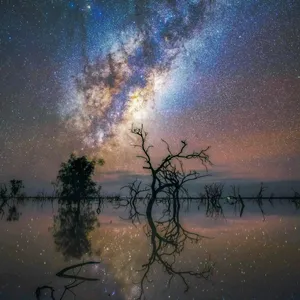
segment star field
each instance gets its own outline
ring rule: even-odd
[[[154,145],[153,154],[156,160],[160,157],[163,147],[159,138],[164,138],[174,145],[184,138],[188,140],[191,150],[211,145],[211,159],[214,165],[212,170],[217,177],[250,180],[299,180],[300,152],[300,98],[300,26],[299,22],[300,4],[296,1],[215,1],[211,3],[204,1],[118,1],[84,0],[54,1],[2,1],[0,17],[2,24],[0,31],[1,46],[0,65],[1,78],[0,87],[0,183],[14,177],[22,178],[29,187],[44,188],[55,177],[60,163],[73,151],[94,156],[103,156],[107,163],[95,177],[111,186],[113,181],[125,183],[136,174],[143,174],[140,161],[135,158],[137,151],[131,146],[132,140],[129,131],[132,123],[143,123]]]

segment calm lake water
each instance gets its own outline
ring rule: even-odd
[[[153,248],[152,236],[146,218],[141,217],[141,225],[134,226],[130,220],[124,220],[128,215],[128,211],[123,208],[115,209],[109,204],[105,205],[100,214],[96,213],[97,206],[85,205],[81,207],[61,207],[56,203],[37,204],[32,202],[19,207],[21,214],[18,221],[7,221],[5,215],[0,222],[0,299],[38,299],[35,292],[38,287],[49,286],[54,288],[54,299],[74,299],[74,293],[77,299],[136,299],[140,294],[143,275],[148,271],[148,280],[143,281],[144,295],[148,299],[300,299],[300,213],[291,204],[265,205],[266,217],[265,222],[257,207],[249,207],[242,218],[235,216],[231,210],[225,211],[226,218],[209,218],[193,204],[188,209],[181,207],[180,228],[206,237],[195,243],[182,239],[183,235],[178,235],[178,242],[182,247],[182,253],[171,256],[172,244],[159,253],[162,258],[154,253],[160,245],[158,240]],[[100,262],[86,265],[66,271],[72,278],[55,275],[63,269],[87,261]],[[39,299],[51,299],[50,289],[41,289]],[[74,285],[80,284],[65,291],[65,286],[75,281],[73,276],[84,277],[84,281],[76,280]],[[177,272],[181,271],[193,272],[189,274],[183,274],[189,288],[185,293],[186,285]],[[194,276],[204,270],[210,270],[208,278]],[[156,207],[155,220],[159,219],[162,212],[160,208]],[[165,258],[170,269],[166,268],[160,260]],[[154,256],[155,260],[139,272]],[[168,287],[168,281],[173,273],[174,277]],[[97,281],[85,280],[93,278]]]

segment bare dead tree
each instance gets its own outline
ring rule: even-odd
[[[141,128],[132,126],[131,131],[134,134],[139,138],[140,144],[135,144],[134,147],[140,148],[142,153],[136,157],[144,159],[144,164],[143,169],[149,170],[151,175],[150,194],[150,199],[147,208],[147,212],[150,214],[154,203],[160,193],[168,193],[168,189],[176,186],[180,186],[176,193],[187,192],[184,188],[184,184],[190,181],[209,176],[207,173],[203,174],[195,170],[193,171],[186,172],[183,167],[183,162],[189,160],[198,160],[207,172],[207,166],[212,164],[207,153],[210,147],[203,149],[198,152],[186,153],[185,154],[188,143],[182,139],[180,149],[175,152],[171,151],[169,144],[163,140],[161,141],[166,144],[168,154],[160,162],[156,168],[151,159],[150,150],[153,146],[147,144],[147,132],[145,132],[142,124]]]
[[[123,199],[122,201],[118,201],[117,205],[114,207],[117,208],[117,209],[121,207],[129,208],[129,215],[127,219],[131,220],[133,225],[136,225],[136,223],[141,223],[140,221],[140,217],[145,215],[145,214],[139,211],[139,206],[140,204],[144,204],[145,206],[145,202],[148,198],[149,187],[141,187],[142,181],[141,181],[136,180],[131,183],[127,185],[122,187],[121,189],[127,189],[129,192],[129,198]]]
[[[259,191],[257,195],[258,196],[255,196],[254,202],[256,202],[261,212],[263,217],[263,221],[265,221],[265,212],[263,208],[263,201],[264,197],[263,194],[267,188],[261,183]],[[268,201],[273,207],[272,197],[273,199],[273,195],[272,193],[268,200]]]
[[[231,186],[232,192],[232,194],[226,198],[227,203],[233,206],[234,206],[234,211],[236,215],[238,209],[239,213],[240,217],[242,217],[245,208],[245,204],[243,199],[240,194],[240,190],[239,187],[233,186]]]
[[[18,209],[19,208],[19,204],[23,204],[24,202],[25,193],[23,191],[24,187],[23,182],[24,181],[20,180],[13,179],[9,181],[8,186],[8,188],[6,184],[1,184],[0,189],[0,211],[1,217],[2,219],[5,214],[7,214],[6,220],[9,221],[18,221],[21,214]]]
[[[240,217],[243,215],[245,207],[245,202],[240,193],[240,191],[239,187],[233,186],[231,186],[232,191],[230,195],[226,197],[226,203],[230,205],[234,206],[234,211],[236,215],[238,209]],[[261,182],[260,188],[256,196],[245,198],[249,199],[247,200],[251,199],[257,204],[261,212],[263,217],[263,221],[265,221],[265,212],[263,208],[264,200],[268,200],[269,203],[273,206],[274,206],[273,199],[273,194],[272,194],[266,199],[263,194],[267,188]]]
[[[205,194],[204,192],[203,199],[206,206],[206,216],[209,217],[217,218],[221,216],[225,218],[223,211],[223,206],[220,202],[222,199],[224,184],[219,183],[211,183],[213,184],[208,184],[204,186]]]
[[[188,182],[207,176],[207,166],[211,164],[208,154],[209,147],[198,152],[186,153],[187,141],[181,141],[181,145],[178,151],[172,151],[168,143],[164,140],[161,141],[166,145],[167,154],[156,167],[151,158],[150,150],[153,146],[147,143],[147,135],[142,126],[140,128],[132,127],[130,131],[138,137],[140,144],[133,145],[141,150],[142,153],[136,157],[143,159],[144,163],[143,168],[150,171],[151,177],[151,184],[146,188],[141,190],[140,183],[135,182],[128,186],[131,196],[127,203],[130,207],[130,212],[129,217],[135,220],[142,214],[137,209],[137,205],[138,195],[142,192],[147,192],[146,215],[147,222],[144,227],[144,231],[151,242],[151,246],[150,255],[147,263],[143,265],[141,271],[143,274],[140,283],[140,292],[137,299],[141,299],[145,297],[144,288],[146,281],[150,281],[149,274],[151,268],[155,262],[162,266],[164,270],[169,276],[168,285],[174,277],[180,278],[185,287],[185,291],[188,291],[189,287],[187,276],[208,279],[211,274],[214,265],[208,261],[201,270],[198,266],[194,271],[176,269],[176,259],[182,252],[187,241],[194,243],[198,242],[205,237],[187,230],[181,225],[180,218],[181,204],[180,199],[183,195],[188,196],[188,192],[184,185]],[[186,172],[183,165],[185,160],[198,160],[201,165],[205,167],[206,173],[203,174],[195,170]],[[157,221],[153,217],[153,205],[158,202],[158,195],[164,195],[165,199],[164,203],[165,207],[161,216]]]
[[[263,192],[264,192],[266,188],[262,185],[264,184],[262,182],[258,193],[255,200],[258,205],[263,216],[263,220],[265,220],[265,213],[263,209],[263,200],[262,202]]]
[[[297,210],[300,209],[300,193],[294,190],[293,189],[294,195],[294,197],[291,201],[294,205]]]

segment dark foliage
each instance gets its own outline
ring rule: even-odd
[[[94,160],[90,160],[85,156],[78,157],[74,154],[72,154],[66,163],[62,163],[57,177],[56,186],[58,189],[58,194],[60,198],[69,202],[74,202],[79,201],[86,198],[92,197],[96,197],[99,193],[101,188],[91,179],[94,174],[96,164],[97,165],[104,165],[104,159]]]
[[[23,191],[24,187],[23,182],[24,181],[20,180],[13,179],[9,181],[8,185],[3,183],[0,187],[0,213],[2,216],[6,215],[6,220],[9,221],[18,221],[21,214],[18,209],[19,204],[24,201],[25,194]]]

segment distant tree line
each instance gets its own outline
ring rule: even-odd
[[[188,200],[194,199],[190,196],[186,186],[187,182],[194,181],[209,176],[207,167],[212,164],[208,155],[209,147],[199,150],[201,151],[186,152],[188,144],[185,140],[180,141],[180,146],[177,151],[173,151],[165,140],[162,140],[166,147],[166,154],[156,166],[151,156],[151,149],[153,146],[148,144],[147,138],[148,134],[141,125],[141,127],[132,127],[131,132],[137,139],[137,144],[133,147],[140,148],[140,154],[136,156],[144,162],[143,169],[148,170],[151,177],[151,184],[143,186],[141,182],[136,181],[128,186],[129,196],[127,200],[131,206],[133,215],[138,216],[133,211],[138,202],[146,201],[148,205],[149,212],[157,199],[175,197]],[[101,197],[101,185],[97,184],[93,179],[96,166],[103,166],[105,162],[103,158],[94,159],[90,159],[85,155],[77,157],[73,152],[66,162],[61,163],[56,180],[52,183],[54,188],[53,197],[58,198],[60,203],[78,203],[92,199],[98,199],[98,207],[97,212],[100,213],[103,203],[104,197]],[[218,183],[204,184],[204,191],[197,198],[198,204],[198,208],[204,206],[206,215],[210,217],[215,217],[224,216],[224,203],[233,207],[235,212],[242,217],[246,205],[245,201],[251,199],[257,204],[264,217],[265,215],[263,204],[265,199],[273,206],[274,194],[269,197],[264,197],[265,187],[262,183],[256,196],[249,198],[242,197],[239,188],[235,186],[231,186],[231,191],[228,195],[224,196],[224,184]],[[0,184],[0,214],[4,215],[5,208],[8,208],[8,220],[18,219],[17,202],[23,202],[26,197],[24,190],[24,185],[22,180],[13,179],[6,184]],[[196,171],[186,171],[184,167],[184,161],[193,160],[200,163],[204,168],[204,172]],[[285,197],[295,206],[296,210],[300,208],[300,194],[294,190],[294,197]],[[50,199],[49,195],[40,192],[35,198],[40,199]],[[120,199],[115,196],[115,200]]]

